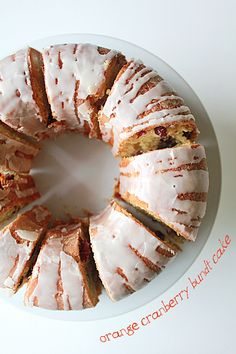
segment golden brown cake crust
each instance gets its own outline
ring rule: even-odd
[[[23,207],[32,202],[40,197],[40,195],[36,188],[33,178],[29,175],[20,175],[8,173],[0,173],[0,223],[1,223],[10,217],[10,216]]]
[[[42,118],[43,123],[47,126],[49,122],[51,115],[51,111],[49,103],[47,98],[44,79],[42,54],[34,48],[29,48],[28,53],[28,61],[30,76],[31,83],[33,94],[33,98],[39,108],[40,114]]]
[[[29,173],[32,163],[33,158],[37,155],[40,149],[40,145],[31,139],[24,135],[19,133],[0,121],[0,171],[5,170],[12,171],[18,173]]]

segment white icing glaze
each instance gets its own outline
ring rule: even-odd
[[[66,128],[83,130],[85,122],[92,128],[91,116],[94,111],[90,104],[87,100],[89,96],[95,96],[105,80],[104,74],[110,62],[117,52],[112,50],[105,54],[101,55],[98,51],[98,47],[90,44],[64,44],[60,45],[55,45],[43,50],[43,57],[45,69],[45,81],[48,98],[51,105],[53,116],[58,121],[62,121],[68,126]],[[79,105],[74,102],[79,100],[82,100]]]
[[[101,113],[108,118],[108,121],[100,124],[103,140],[107,142],[113,140],[113,145],[112,150],[115,155],[119,152],[119,147],[121,143],[136,133],[143,130],[163,124],[170,123],[174,124],[176,122],[190,120],[194,121],[194,117],[190,112],[189,108],[183,104],[181,107],[170,109],[165,109],[147,114],[142,118],[139,116],[143,113],[146,112],[159,103],[165,101],[170,98],[183,100],[178,96],[173,95],[169,97],[168,93],[173,91],[169,84],[162,79],[157,84],[142,95],[138,93],[142,85],[158,75],[152,68],[145,67],[135,74],[135,70],[142,64],[140,61],[131,61],[127,68],[114,84],[107,100]],[[128,83],[126,81],[132,76]],[[155,99],[155,104],[151,101]]]
[[[180,167],[186,164],[199,164],[201,160],[206,158],[204,147],[199,145],[192,146],[186,145],[179,147],[148,152],[126,160],[127,164],[121,162],[120,173],[120,194],[124,199],[128,199],[129,195],[138,198],[140,202],[147,204],[143,208],[152,214],[172,228],[178,233],[188,239],[195,240],[202,219],[205,213],[206,207],[206,201],[186,200],[181,200],[178,195],[189,193],[207,193],[209,182],[208,171],[201,169],[188,170]],[[171,171],[172,167],[174,169],[178,168],[181,170]]]
[[[90,223],[90,230],[91,242],[95,260],[100,277],[107,292],[111,299],[115,301],[120,299],[128,294],[127,289],[124,284],[128,285],[135,291],[142,287],[157,274],[147,266],[130,248],[129,245],[138,251],[141,256],[146,258],[161,269],[165,267],[170,258],[158,253],[156,250],[158,246],[169,252],[174,256],[175,252],[154,235],[141,224],[129,216],[123,213],[111,204],[100,214],[91,218]],[[121,269],[127,278],[125,279],[117,273],[117,268]]]
[[[83,291],[84,289],[83,284],[83,280],[78,264],[74,259],[74,258],[64,252],[60,252],[61,266],[61,275],[63,287],[63,292],[62,297],[63,295],[64,309],[69,310],[70,308],[75,309],[83,309]],[[69,304],[68,302],[69,299]]]
[[[35,206],[30,212],[27,212],[19,216],[12,222],[6,227],[0,231],[0,287],[6,287],[14,290],[17,285],[21,280],[23,273],[28,262],[40,237],[46,226],[45,223],[45,219],[40,224],[32,220],[34,219],[33,215],[37,209],[42,208],[42,207]],[[21,223],[22,216],[24,219],[24,226],[27,226],[26,216],[29,220],[30,227],[32,227],[32,223],[33,223],[35,230],[27,230],[17,229],[16,226]],[[19,238],[20,236],[21,242],[17,242],[12,233],[12,229]],[[49,212],[44,216],[48,219]],[[42,209],[46,210],[45,208]]]
[[[4,287],[8,288],[9,290],[13,288],[14,288],[15,283],[14,282],[12,279],[13,278],[8,277],[4,282]]]
[[[59,265],[61,246],[60,238],[56,239],[48,240],[46,244],[42,247],[33,270],[31,278],[28,284],[28,289],[32,281],[37,280],[37,284],[32,293],[30,297],[26,296],[25,301],[27,305],[34,306],[34,299],[37,298],[38,306],[49,309],[57,309],[57,303],[55,295],[57,294],[57,285]]]
[[[39,134],[45,131],[45,126],[41,123],[42,119],[40,115],[39,109],[34,100],[33,95],[28,64],[28,48],[24,48],[13,55],[7,57],[0,61],[0,119],[8,125],[19,131],[37,138]]]
[[[62,227],[60,231],[64,230],[62,235],[58,237],[51,237],[47,238],[46,242],[42,247],[36,263],[33,269],[32,277],[31,277],[25,299],[25,303],[31,306],[35,305],[35,299],[37,302],[37,306],[44,308],[55,310],[59,309],[58,300],[58,296],[60,296],[60,305],[62,302],[63,310],[79,310],[83,308],[83,279],[78,264],[74,258],[64,252],[63,247],[63,237],[71,237],[64,234],[68,230]],[[58,283],[59,279],[61,284],[61,290],[58,289]],[[34,282],[37,281],[36,287],[34,287]],[[31,291],[31,286],[33,286],[33,291]],[[27,295],[29,291],[31,295]],[[57,229],[60,229],[59,225]],[[81,226],[78,225],[77,228]]]
[[[0,287],[6,287],[11,282],[13,286],[16,284],[20,277],[25,266],[25,264],[28,260],[33,248],[33,244],[26,245],[28,243],[18,244],[12,236],[10,231],[11,230],[7,229],[0,233]],[[11,270],[14,268],[17,257],[18,257],[18,261],[16,267],[11,275],[10,274]]]
[[[30,241],[32,242],[37,240],[38,236],[38,231],[21,230],[16,230],[17,235],[22,239],[25,240]]]

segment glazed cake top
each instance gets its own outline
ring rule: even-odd
[[[183,99],[178,96],[167,82],[159,76],[157,72],[151,68],[146,66],[140,61],[130,60],[121,70],[117,77],[102,111],[100,119],[102,136],[105,141],[109,142],[113,145],[112,149],[114,154],[119,153],[119,146],[121,142],[127,139],[136,133],[155,126],[169,124],[178,121],[195,121],[188,107],[184,105]]]
[[[25,298],[25,302],[29,305],[33,305],[49,309],[78,310],[83,308],[84,294],[83,276],[80,270],[79,263],[80,256],[79,251],[79,245],[81,237],[84,237],[81,228],[81,222],[69,224],[61,224],[52,229],[47,232],[46,239],[42,247],[33,270],[32,276],[29,282]]]
[[[26,266],[39,239],[47,226],[51,216],[51,214],[48,209],[42,206],[36,206],[31,210],[20,215],[12,222],[0,231],[0,286],[9,288],[14,290],[20,280]]]
[[[44,133],[46,129],[41,118],[39,108],[34,101],[30,75],[29,66],[29,52],[30,48],[26,48],[20,50],[14,54],[2,59],[0,63],[0,120],[16,130],[31,136],[38,138],[40,133]]]
[[[165,243],[143,225],[124,209],[115,202],[112,202],[102,213],[91,218],[90,225],[90,233],[93,252],[97,267],[102,281],[111,299],[115,301],[120,299],[128,294],[137,290],[142,287],[158,273],[164,268],[168,261],[175,256],[175,251],[172,247]]]
[[[45,81],[47,93],[50,102],[53,115],[57,121],[66,121],[68,126],[73,129],[83,128],[86,123],[91,125],[91,115],[93,112],[90,102],[87,98],[98,95],[99,99],[99,91],[105,80],[105,73],[111,61],[119,52],[103,48],[90,44],[57,44],[43,50],[43,57],[45,68]]]
[[[205,214],[209,179],[206,162],[206,157],[204,147],[195,143],[194,145],[185,145],[180,147],[158,150],[145,153],[138,156],[123,159],[120,164],[120,183],[119,187],[121,196],[128,200],[132,203],[145,210],[153,216],[158,218],[172,228],[179,234],[188,239],[195,240],[202,219]]]

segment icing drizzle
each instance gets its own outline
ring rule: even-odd
[[[172,228],[179,234],[188,239],[195,240],[202,219],[205,213],[206,207],[206,199],[208,190],[209,180],[206,164],[206,157],[204,147],[200,145],[187,145],[179,147],[148,152],[132,158],[123,159],[120,164],[120,195],[125,199],[149,212]]]
[[[68,128],[74,130],[86,130],[88,126],[93,130],[93,120],[94,108],[91,104],[90,97],[101,98],[99,91],[105,80],[105,73],[111,61],[118,52],[111,50],[107,50],[101,54],[98,47],[90,44],[65,44],[63,45],[55,45],[43,50],[43,56],[45,68],[45,81],[48,98],[51,105],[53,115],[56,120],[63,123]]]
[[[91,218],[90,229],[91,242],[95,260],[100,277],[111,299],[115,301],[120,299],[132,292],[141,288],[165,267],[168,261],[175,256],[175,251],[162,241],[156,237],[147,229],[130,215],[123,212],[120,206],[113,202],[100,214]]]
[[[39,109],[33,98],[33,93],[30,79],[30,75],[28,63],[28,56],[29,48],[25,48],[20,50],[14,54],[7,57],[0,61],[0,119],[9,126],[18,131],[34,137],[38,139],[40,134],[47,130],[42,122],[42,118],[40,115]]]
[[[25,298],[26,304],[31,306],[35,305],[40,307],[49,309],[72,310],[79,310],[84,308],[83,300],[84,292],[84,288],[83,277],[78,263],[75,258],[66,252],[64,248],[64,244],[71,236],[73,239],[80,228],[81,224],[75,224],[67,227],[61,227],[60,225],[53,230],[50,231],[37,259],[27,290]]]
[[[132,60],[121,70],[121,74],[115,82],[108,98],[101,113],[100,124],[103,140],[107,142],[113,142],[113,153],[117,154],[119,150],[119,145],[137,132],[158,125],[170,123],[173,124],[178,121],[195,121],[188,107],[184,105],[183,99],[176,95],[170,85],[159,76],[154,70],[143,65],[142,61],[136,61]],[[183,103],[180,106],[174,108],[168,107],[161,109],[156,107],[160,104],[168,100],[178,100]]]
[[[0,287],[5,287],[15,291],[22,278],[25,269],[30,259],[38,241],[45,229],[49,221],[50,215],[49,211],[45,208],[41,206],[35,206],[33,209],[19,216],[11,223],[3,229],[0,233]],[[35,213],[43,212],[45,217],[38,222]]]

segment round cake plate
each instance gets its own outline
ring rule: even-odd
[[[183,251],[177,257],[164,271],[143,289],[116,303],[111,302],[103,290],[98,306],[81,311],[53,311],[36,308],[29,308],[24,306],[23,301],[25,287],[24,285],[16,295],[10,297],[5,291],[0,291],[0,296],[14,305],[22,309],[38,315],[56,319],[74,321],[94,321],[114,317],[136,309],[150,302],[165,292],[179,279],[183,276],[197,258],[204,246],[211,232],[215,219],[218,207],[221,187],[221,170],[219,150],[215,133],[209,118],[202,104],[194,92],[179,74],[174,71],[171,67],[158,57],[137,46],[122,40],[99,35],[85,34],[67,34],[46,38],[27,44],[40,50],[50,45],[60,43],[90,43],[122,51],[129,58],[141,59],[147,65],[157,70],[159,74],[169,81],[191,109],[196,119],[198,127],[201,132],[199,142],[205,145],[210,176],[210,186],[208,200],[207,212],[199,231],[198,237],[195,243],[185,242],[182,247]],[[43,204],[49,207],[55,218],[65,218],[66,214],[77,216],[90,211],[95,213],[101,211],[108,203],[113,191],[114,179],[118,177],[118,161],[112,155],[108,146],[99,141],[91,140],[76,134],[67,134],[53,141],[44,141],[42,150],[34,162],[32,173],[43,197],[34,204]]]

